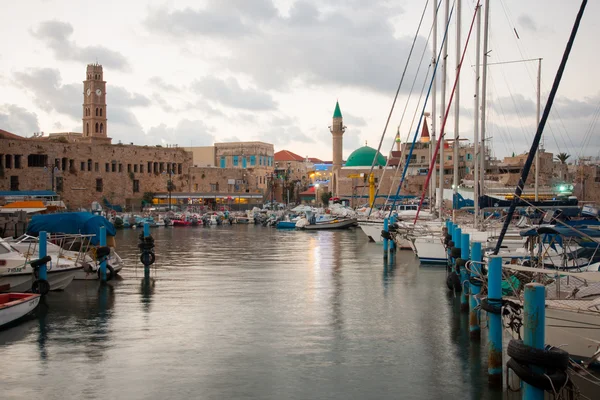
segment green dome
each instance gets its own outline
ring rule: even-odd
[[[382,166],[382,167],[386,165],[386,160],[384,156],[373,148],[367,146],[363,146],[352,153],[349,157],[345,165],[347,167],[370,167],[375,157],[376,157],[376,161],[375,166]]]

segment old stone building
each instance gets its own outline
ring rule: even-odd
[[[190,184],[191,155],[182,149],[157,147],[73,142],[44,138],[24,138],[4,132],[0,132],[0,190],[55,190],[69,208],[89,207],[93,201],[122,205],[138,203],[145,192],[157,192],[166,190],[169,177],[167,171],[172,170],[172,180],[175,188],[188,188]]]
[[[106,85],[101,64],[92,64],[87,66],[85,79],[83,83],[82,132],[65,132],[28,138],[0,130],[0,190],[52,190],[57,192],[69,208],[89,208],[93,201],[114,205],[139,205],[145,193],[154,194],[156,198],[166,199],[169,195],[174,199],[173,203],[187,204],[191,199],[212,198],[214,203],[216,199],[239,198],[262,199],[270,187],[269,182],[273,179],[274,163],[273,159],[274,151],[272,144],[259,142],[219,143],[201,148],[187,148],[112,144],[108,132]]]

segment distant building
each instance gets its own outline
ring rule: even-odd
[[[268,196],[268,182],[274,173],[273,144],[258,142],[217,143],[213,146],[182,148],[175,146],[137,146],[133,144],[111,144],[112,140],[108,135],[106,89],[102,65],[90,64],[86,70],[86,78],[83,82],[82,133],[74,132],[52,133],[48,136],[35,136],[29,139],[0,129],[0,191],[47,190],[58,193],[69,209],[89,208],[93,201],[108,204],[139,207],[144,194],[150,194],[164,203],[169,195],[167,188],[171,187],[171,197],[177,203],[219,206],[233,203],[240,204],[262,202],[264,196]]]

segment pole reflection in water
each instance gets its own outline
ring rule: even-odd
[[[333,232],[282,231],[255,225],[228,225],[207,229],[195,228],[156,229],[152,232],[160,262],[151,278],[140,274],[138,229],[117,232],[118,250],[126,265],[120,274],[123,280],[112,280],[103,287],[95,281],[75,281],[63,292],[51,292],[47,297],[48,309],[41,308],[32,324],[0,332],[0,359],[10,364],[10,369],[0,369],[0,392],[3,398],[112,398],[143,399],[188,398],[226,399],[244,398],[271,399],[291,398],[364,399],[494,398],[478,362],[478,355],[469,346],[467,322],[461,322],[459,308],[453,306],[454,299],[447,299],[443,268],[420,267],[412,252],[399,251],[382,266],[380,246],[371,244],[360,230]]]

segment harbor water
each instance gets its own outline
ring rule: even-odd
[[[487,388],[487,330],[482,331],[481,344],[469,343],[468,315],[460,312],[459,304],[446,289],[444,268],[420,267],[412,252],[399,252],[384,263],[381,246],[369,243],[360,229],[332,232],[280,231],[251,224],[207,228],[154,228],[157,260],[151,271],[151,282],[144,282],[137,246],[139,230],[118,231],[117,248],[126,263],[120,278],[102,286],[96,281],[75,281],[63,292],[51,292],[33,317],[18,326],[0,332],[0,399],[42,398],[47,399],[330,399],[500,399],[504,393]]]

